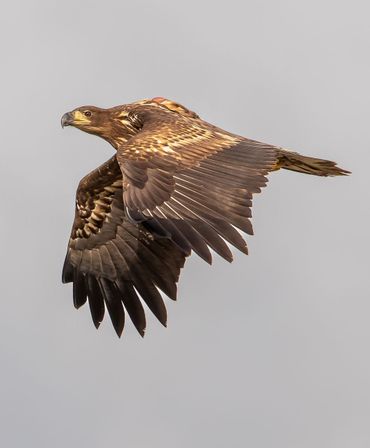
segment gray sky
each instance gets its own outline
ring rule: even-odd
[[[0,444],[5,447],[87,447],[126,446],[132,448],[228,448],[361,448],[370,446],[370,418],[369,181],[370,145],[369,122],[370,37],[367,2],[357,1],[214,1],[40,1],[7,2],[0,18],[1,47],[2,199],[1,313],[0,338],[1,371],[0,392]],[[142,341],[130,324],[119,341],[108,319],[96,333],[86,306],[78,312],[73,309],[71,286],[60,283],[60,275],[73,215],[75,189],[81,177],[113,154],[111,148],[103,141],[72,129],[60,130],[61,114],[84,103],[107,107],[155,95],[175,99],[226,130],[316,156],[333,159],[354,173],[350,178],[321,179],[282,171],[271,175],[269,186],[254,200],[254,237],[249,238],[250,257],[237,254],[231,266],[216,257],[212,268],[195,257],[188,261],[181,277],[178,303],[168,303],[169,325],[165,330],[150,315],[147,336]]]

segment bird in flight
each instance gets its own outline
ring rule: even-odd
[[[252,196],[266,185],[268,173],[281,169],[319,176],[334,176],[350,174],[331,161],[306,156],[275,146],[248,139],[223,130],[201,119],[196,113],[177,103],[160,97],[106,109],[85,105],[63,115],[62,127],[71,126],[104,139],[116,150],[115,155],[80,181],[76,195],[75,215],[62,275],[63,283],[73,282],[73,304],[77,309],[88,301],[94,325],[98,328],[107,309],[116,333],[121,337],[127,312],[140,335],[144,336],[146,321],[141,298],[162,324],[166,325],[167,313],[160,291],[175,301],[179,276],[186,258],[193,251],[208,263],[212,262],[211,249],[228,261],[233,261],[229,244],[247,255],[247,245],[241,233],[252,234],[251,216]]]

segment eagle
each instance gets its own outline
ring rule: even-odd
[[[141,336],[145,334],[146,322],[143,301],[162,324],[166,327],[167,315],[162,293],[175,301],[179,276],[187,256],[194,252],[211,265],[212,260],[211,249],[230,263],[233,258],[230,245],[247,254],[248,248],[242,233],[253,235],[251,219],[252,196],[266,186],[268,173],[284,169],[317,176],[344,176],[351,172],[338,167],[335,162],[306,156],[280,147],[256,141],[228,132],[201,119],[197,114],[178,103],[161,97],[157,97],[106,109],[93,106],[81,106],[63,115],[61,121],[62,127],[71,126],[104,139],[117,151],[110,159],[87,175],[79,183],[76,194],[75,215],[62,274],[62,282],[73,282],[73,304],[78,309],[88,301],[94,326],[98,328],[107,309],[117,336],[121,336],[127,314]]]

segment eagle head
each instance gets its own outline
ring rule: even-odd
[[[121,144],[129,139],[133,135],[137,133],[141,126],[141,124],[137,117],[129,113],[122,107],[116,107],[108,109],[104,109],[93,106],[82,106],[64,114],[61,120],[62,127],[69,126],[75,127],[85,132],[99,136],[103,138],[117,148]]]

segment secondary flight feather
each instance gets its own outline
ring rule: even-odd
[[[252,235],[251,213],[252,197],[266,185],[268,173],[282,168],[316,176],[334,176],[350,174],[331,161],[309,157],[275,146],[248,139],[228,132],[204,121],[195,113],[175,102],[158,97],[108,109],[85,105],[63,115],[62,126],[73,126],[81,130],[101,137],[110,143],[117,152],[112,158],[82,179],[77,190],[75,216],[63,272],[63,282],[73,282],[74,306],[78,308],[88,301],[95,326],[99,326],[107,309],[118,336],[123,332],[126,312],[140,334],[144,335],[146,325],[142,299],[162,324],[166,325],[166,310],[159,289],[172,299],[176,299],[176,285],[186,257],[193,251],[210,264],[212,260],[210,248],[229,262],[233,259],[228,243],[247,254],[247,245],[239,230]]]

